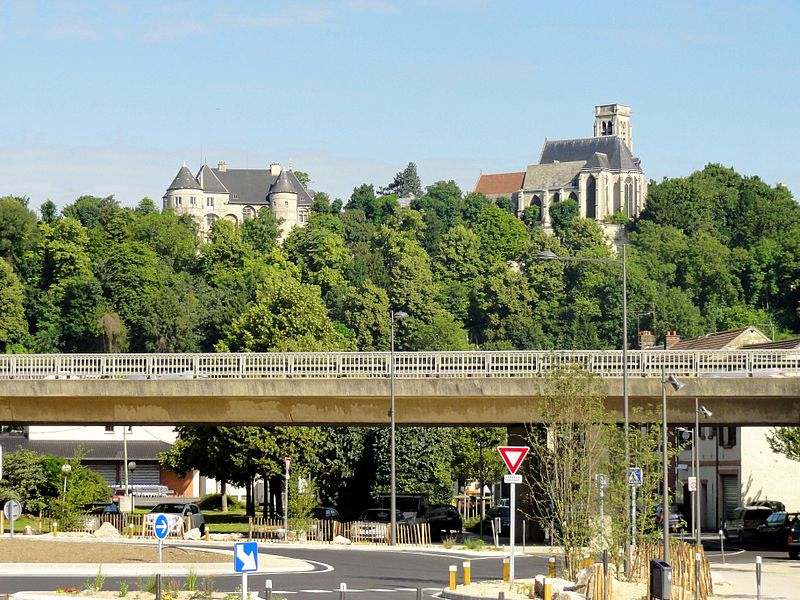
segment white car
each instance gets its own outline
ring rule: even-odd
[[[351,535],[354,541],[365,540],[383,542],[389,542],[389,530],[391,517],[391,513],[390,509],[376,508],[372,508],[364,511],[356,522],[353,523],[351,529]],[[407,522],[401,511],[397,510],[395,519],[397,524],[406,524]]]
[[[205,527],[204,518],[198,506],[192,503],[169,502],[156,505],[145,517],[145,522],[151,531],[156,519],[159,514],[163,514],[167,517],[171,533],[181,534],[192,529],[199,529],[201,534],[205,534]]]

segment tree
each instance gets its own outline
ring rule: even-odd
[[[15,498],[21,502],[23,512],[34,514],[48,507],[50,499],[50,492],[48,480],[43,468],[41,457],[38,453],[28,450],[18,450],[3,453],[3,478],[0,482],[0,498],[5,499]]]
[[[58,217],[57,211],[57,207],[53,201],[49,199],[40,205],[41,220],[46,223],[50,224],[54,222]]]
[[[1,197],[0,202],[0,258],[4,259],[13,265],[19,264],[25,252],[33,247],[36,242],[36,214],[27,208],[27,199],[16,197]]]
[[[780,427],[771,429],[767,436],[767,440],[772,451],[784,455],[791,460],[800,461],[800,427]]]
[[[480,247],[485,261],[490,262],[514,260],[518,260],[525,246],[528,236],[526,227],[520,220],[496,205],[492,204],[486,207],[479,213],[475,223],[472,228],[480,240]]]
[[[310,182],[310,177],[308,173],[301,171],[293,171],[293,173],[303,187],[307,188]]]
[[[113,195],[102,198],[86,195],[80,197],[73,203],[65,207],[61,213],[66,217],[70,217],[76,219],[85,227],[90,230],[97,226],[106,227],[111,220],[115,213],[122,210],[118,202]]]
[[[401,198],[415,198],[422,195],[422,188],[421,181],[417,173],[417,168],[414,162],[409,162],[406,168],[396,174],[392,182],[379,191],[383,195],[393,194]]]
[[[145,216],[150,214],[157,213],[158,209],[154,201],[148,197],[143,197],[139,202],[136,207],[135,211],[140,214]]]
[[[267,253],[276,247],[281,234],[281,225],[283,219],[275,217],[269,208],[264,207],[259,210],[256,218],[245,220],[242,224],[242,229],[241,234],[243,241],[251,247],[254,252],[263,253]]]
[[[578,216],[579,212],[579,207],[577,201],[570,199],[553,203],[549,208],[549,213],[552,223],[554,232],[557,237],[561,237],[564,231],[567,230],[572,220]]]
[[[5,260],[0,259],[0,353],[6,353],[13,349],[16,344],[22,343],[28,334],[28,326],[25,316],[23,300],[24,294],[23,286],[11,267]]]

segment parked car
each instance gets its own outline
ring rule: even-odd
[[[789,513],[785,511],[777,511],[768,516],[765,522],[757,527],[757,538],[760,543],[771,546],[782,547],[787,545],[796,538],[793,534],[793,527],[800,519],[800,513]]]
[[[499,535],[510,534],[510,529],[511,515],[510,506],[498,505],[486,510],[486,519],[492,521],[499,518],[500,522],[500,528]]]
[[[352,524],[351,531],[352,538],[356,541],[360,540],[381,541],[389,542],[389,527],[391,519],[391,513],[390,509],[378,508],[371,508],[366,510],[362,513],[357,521]],[[395,519],[397,524],[407,524],[402,512],[398,510],[395,513]]]
[[[669,523],[668,523],[670,532],[680,532],[686,530],[686,520],[680,509],[675,505],[670,506]],[[662,515],[663,511],[663,506],[658,506],[655,513],[655,524],[658,529],[663,528],[663,519]]]
[[[786,546],[790,558],[795,560],[800,557],[800,519],[796,518],[791,521],[791,530],[787,532],[787,537]]]
[[[723,533],[726,539],[741,541],[752,539],[756,537],[759,526],[765,523],[768,518],[773,512],[771,508],[760,506],[745,506],[734,509],[725,521],[723,525]]]
[[[127,525],[127,515],[120,511],[119,504],[112,502],[94,502],[83,507],[86,512],[85,526],[88,531],[94,531],[100,527],[103,523],[109,522],[119,530],[123,528]]]
[[[439,539],[444,532],[451,533],[460,533],[463,529],[463,521],[461,516],[456,508],[450,505],[444,504],[434,504],[429,507],[422,520],[429,524],[432,538]]]
[[[190,503],[170,502],[157,504],[145,517],[145,521],[148,527],[152,529],[158,514],[165,514],[168,520],[171,533],[179,533],[193,529],[199,529],[201,534],[205,533],[205,527],[204,518],[199,508],[196,504]]]
[[[312,517],[317,520],[340,520],[340,514],[336,508],[330,507],[319,506],[312,509]]]

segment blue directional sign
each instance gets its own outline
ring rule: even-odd
[[[641,486],[643,482],[643,473],[642,468],[629,467],[627,471],[627,486]]]
[[[242,542],[235,543],[234,554],[234,571],[238,573],[258,572],[258,546],[257,542]]]
[[[158,514],[155,519],[153,527],[155,535],[158,539],[162,540],[166,538],[169,532],[169,522],[166,515],[162,514]]]

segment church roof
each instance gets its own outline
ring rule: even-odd
[[[213,173],[230,193],[229,204],[266,206],[267,202],[266,198],[279,176],[272,176],[270,169],[227,169],[223,171],[211,167]],[[310,206],[314,200],[291,171],[283,171],[288,179],[293,191],[298,193],[298,206]]]
[[[489,174],[481,174],[475,186],[475,192],[481,193],[487,196],[502,195],[510,195],[519,191],[522,187],[525,175],[525,172],[515,172],[513,173]]]
[[[284,193],[297,193],[289,177],[287,170],[282,170],[277,179],[270,187],[269,194]]]
[[[596,153],[605,154],[609,164],[609,168],[613,170],[634,171],[642,172],[638,160],[634,158],[622,139],[616,136],[595,137],[561,140],[546,140],[540,159],[540,164],[545,164],[559,162],[589,161]]]
[[[202,182],[202,189],[207,193],[228,193],[228,191],[214,172],[209,166],[204,164],[199,171],[196,179],[200,182]]]
[[[583,168],[589,170],[606,169],[610,169],[610,166],[607,155],[599,152],[595,152],[592,156],[586,163]]]
[[[170,185],[167,189],[167,191],[181,189],[201,189],[200,185],[185,165],[183,165]]]
[[[540,190],[556,188],[569,187],[573,185],[574,178],[585,164],[585,161],[571,161],[546,164],[532,165],[529,166],[526,173],[523,188],[526,190]]]

